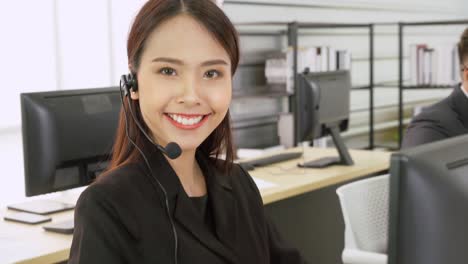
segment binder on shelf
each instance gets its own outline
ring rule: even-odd
[[[307,68],[309,72],[334,71],[344,69],[351,70],[351,53],[346,50],[337,50],[334,48],[326,46],[321,46],[319,47],[299,47],[297,53],[297,73],[303,73]],[[276,53],[268,57],[265,63],[265,75],[267,84],[281,84],[285,85],[286,92],[290,94],[294,93],[294,89],[293,85],[294,81],[293,64],[294,66],[293,55],[293,47],[289,47],[281,54]]]
[[[427,44],[411,44],[409,50],[409,57],[410,61],[409,66],[410,71],[409,82],[410,86],[442,86],[453,85],[460,82],[458,56],[458,51],[455,44],[441,44],[431,47]]]

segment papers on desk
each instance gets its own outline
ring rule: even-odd
[[[252,177],[259,190],[262,190],[274,187],[278,186],[277,185],[277,184],[263,180],[258,178]]]

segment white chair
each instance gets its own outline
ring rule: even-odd
[[[342,256],[343,264],[383,264],[387,263],[387,246],[389,195],[389,175],[383,175],[362,180],[350,183],[339,188],[336,191],[340,201],[345,225],[345,244]]]

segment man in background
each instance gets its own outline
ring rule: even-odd
[[[463,33],[458,44],[459,57],[461,72],[461,78],[462,82],[460,86],[454,87],[454,91],[446,98],[439,102],[425,109],[411,121],[404,138],[402,147],[406,148],[458,136],[464,134],[468,134],[468,27]]]

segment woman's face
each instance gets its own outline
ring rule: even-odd
[[[139,86],[138,92],[132,93],[131,98],[135,100],[138,99],[144,120],[149,128],[154,139],[164,146],[171,141],[179,144],[182,150],[194,150],[209,136],[225,117],[231,100],[232,89],[231,62],[228,54],[224,49],[204,27],[188,15],[179,15],[162,24],[151,33],[145,44],[137,74],[137,78]]]

